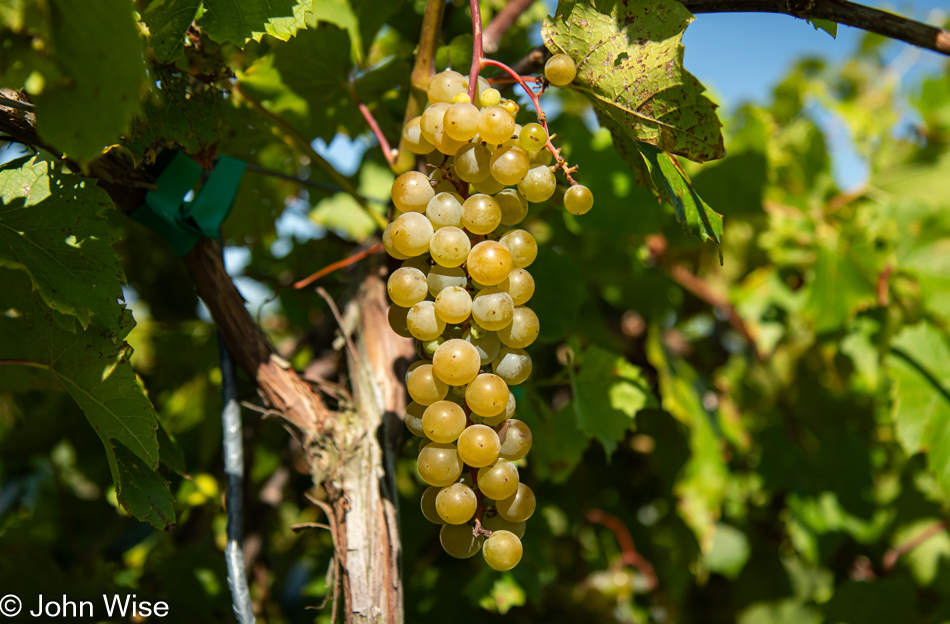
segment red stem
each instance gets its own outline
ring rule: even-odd
[[[469,85],[468,94],[472,103],[475,103],[475,98],[477,87],[477,78],[483,66],[484,57],[483,50],[482,25],[479,0],[470,0],[471,14],[473,34],[473,55],[469,78]]]
[[[357,104],[360,111],[364,118],[367,122],[379,143],[387,162],[391,165],[395,162],[397,155],[388,142],[382,131],[368,107],[360,100],[354,88],[350,88],[351,95]]]
[[[331,264],[306,278],[296,282],[292,285],[294,289],[301,289],[306,287],[318,279],[334,271],[345,267],[355,263],[370,255],[383,251],[383,243],[380,242],[368,248]]]
[[[652,564],[641,555],[636,550],[631,534],[625,524],[617,517],[606,513],[598,509],[590,509],[584,514],[588,521],[603,525],[614,533],[622,552],[622,558],[625,563],[638,569],[645,579],[648,590],[654,590],[658,585],[658,578]]]

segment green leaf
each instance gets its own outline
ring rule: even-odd
[[[745,609],[739,617],[738,624],[821,624],[822,616],[817,611],[794,600],[790,599],[771,603],[757,603]]]
[[[737,578],[748,559],[750,554],[749,540],[743,532],[736,528],[723,523],[718,523],[715,527],[712,540],[712,545],[708,553],[704,557],[704,561],[708,569],[712,572],[719,573],[733,580]]]
[[[345,193],[338,193],[317,203],[310,216],[313,221],[335,232],[344,239],[362,242],[377,230],[376,223],[366,210],[359,205],[353,197]]]
[[[822,30],[828,33],[831,37],[836,39],[838,23],[828,20],[813,18],[805,20],[812,25],[817,30]]]
[[[305,17],[312,9],[313,0],[204,0],[205,12],[198,21],[203,31],[213,40],[220,43],[230,42],[242,48],[251,40],[260,41],[265,34],[286,42],[296,35],[299,30],[306,28]]]
[[[113,330],[117,329],[120,317],[118,299],[122,298],[121,286],[123,274],[119,255],[110,247],[116,237],[103,214],[112,203],[105,192],[93,182],[72,174],[64,174],[57,165],[34,158],[7,163],[0,170],[0,265],[24,271],[29,275],[35,289],[48,306],[62,313],[76,316],[85,329],[93,322]]]
[[[818,257],[813,269],[814,276],[809,286],[809,295],[802,313],[813,320],[815,333],[834,331],[841,327],[861,305],[874,301],[874,286],[864,275],[860,266],[847,252],[825,245],[818,250]]]
[[[556,18],[546,18],[541,32],[546,46],[553,53],[567,53],[578,65],[573,87],[588,97],[598,112],[612,119],[634,140],[649,143],[661,149],[700,162],[723,157],[725,153],[715,104],[702,94],[705,89],[698,80],[684,69],[681,39],[686,27],[695,17],[679,3],[668,0],[631,0],[623,2],[610,1],[594,4],[573,0],[562,0],[558,5]]]
[[[173,505],[173,500],[167,483],[164,478],[121,444],[113,443],[112,448],[115,459],[115,471],[118,475],[116,481],[116,494],[119,504],[131,515],[159,529],[168,530],[174,527],[176,517]]]
[[[542,402],[533,394],[529,394],[517,400],[517,417],[528,425],[532,432],[533,443],[531,452],[533,471],[539,479],[561,483],[570,477],[590,443],[589,437],[579,430],[574,406],[570,403],[553,414],[547,414]]]
[[[181,56],[184,50],[184,37],[197,15],[201,4],[201,0],[152,0],[142,17],[143,21],[149,26],[150,40],[155,56],[159,61],[170,62]]]

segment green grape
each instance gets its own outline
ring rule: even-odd
[[[456,192],[438,192],[428,203],[425,210],[426,216],[432,224],[435,230],[445,227],[458,227],[461,225],[462,199]]]
[[[424,137],[421,131],[421,115],[410,120],[403,129],[402,136],[406,147],[414,154],[426,154],[435,149],[434,145]]]
[[[490,427],[483,425],[471,425],[462,432],[457,441],[458,455],[466,465],[478,468],[492,464],[497,460],[500,449],[500,443],[497,433]]]
[[[533,366],[531,358],[526,352],[521,349],[505,347],[500,350],[499,354],[492,363],[493,372],[502,378],[508,385],[518,385],[527,379],[530,375]]]
[[[537,123],[529,123],[524,126],[519,134],[519,140],[521,147],[530,153],[537,151],[545,147],[548,135],[544,127]]]
[[[514,395],[509,390],[509,395],[508,402],[504,411],[495,416],[489,417],[482,417],[481,423],[495,428],[507,420],[514,416],[516,408],[516,401]]]
[[[454,139],[445,132],[444,127],[439,127],[436,132],[433,143],[438,151],[447,155],[455,155],[468,142]]]
[[[425,352],[427,359],[432,359],[436,351],[446,340],[446,338],[440,335],[435,338],[435,339],[427,341],[419,341],[423,351]]]
[[[495,332],[488,331],[473,323],[463,334],[462,338],[474,346],[478,352],[480,357],[480,364],[483,366],[489,365],[497,356],[501,348],[501,344]]]
[[[439,487],[444,487],[451,484],[457,480],[463,469],[463,464],[454,444],[431,442],[421,449],[417,461],[417,470],[420,477],[429,485]]]
[[[396,250],[408,257],[417,256],[427,252],[434,231],[430,221],[423,215],[417,212],[405,212],[397,217],[392,223],[391,238],[392,243]]]
[[[529,157],[532,167],[540,165],[549,166],[553,161],[553,155],[551,151],[547,149],[543,149],[535,152],[529,152]]]
[[[436,508],[438,515],[449,525],[463,525],[473,518],[477,507],[477,499],[475,493],[468,485],[461,483],[455,483],[441,489],[436,498]]]
[[[461,180],[471,183],[480,182],[491,176],[490,161],[491,154],[487,147],[479,143],[469,143],[462,147],[455,155],[455,173]]]
[[[421,497],[421,510],[426,520],[433,524],[444,525],[445,522],[439,515],[436,508],[436,498],[441,488],[429,486],[424,491]]]
[[[452,100],[453,104],[460,103],[471,103],[471,99],[467,93],[460,93],[455,96]]]
[[[501,208],[501,224],[507,226],[512,226],[518,224],[527,216],[528,210],[528,203],[524,196],[516,189],[505,189],[493,196]],[[529,170],[529,177],[532,170]]]
[[[473,297],[472,316],[477,324],[488,331],[497,331],[508,325],[513,317],[514,305],[512,299],[509,294],[495,287],[486,287]]]
[[[456,95],[466,92],[468,88],[468,78],[457,72],[446,70],[442,72],[434,75],[430,80],[427,89],[427,96],[430,103],[436,103],[441,102],[450,103]]]
[[[564,206],[567,211],[576,215],[582,215],[588,212],[592,208],[593,202],[593,196],[591,191],[585,186],[578,184],[570,187],[564,194]]]
[[[431,341],[438,337],[445,329],[445,323],[435,315],[435,305],[433,301],[421,301],[411,307],[407,316],[407,325],[411,334],[418,340],[423,341]]]
[[[435,442],[444,443],[454,442],[465,428],[467,423],[465,413],[461,406],[454,402],[446,400],[441,400],[423,408],[423,412],[419,421],[419,427],[425,437]]]
[[[571,83],[576,78],[576,66],[571,57],[566,54],[557,54],[548,59],[545,65],[544,72],[545,76],[550,83],[556,86],[562,87]]]
[[[496,106],[501,103],[501,96],[499,90],[492,88],[488,88],[482,92],[480,99],[481,105],[483,108],[487,107]]]
[[[521,148],[514,146],[499,149],[492,156],[490,160],[490,167],[491,175],[497,180],[507,185],[516,185],[524,179],[529,170],[530,164],[527,153]]]
[[[535,165],[530,168],[525,176],[518,184],[518,190],[523,194],[527,201],[535,203],[541,203],[546,201],[552,197],[556,189],[556,179],[553,173],[548,166],[542,165]]]
[[[472,382],[478,375],[480,367],[480,357],[475,347],[463,339],[453,339],[447,341],[440,346],[433,357],[433,369],[436,375],[447,384],[454,386],[461,386]]]
[[[468,319],[471,313],[472,300],[470,295],[466,289],[459,287],[454,286],[443,289],[437,296],[435,303],[435,310],[437,315],[448,324],[458,324],[462,323]],[[485,362],[480,362],[480,364],[485,364]]]
[[[519,539],[523,537],[526,529],[526,522],[522,522],[514,523],[504,519],[493,508],[490,513],[486,512],[481,523],[483,529],[493,532],[498,531],[508,531],[516,535]],[[434,501],[434,495],[431,499]]]
[[[512,260],[512,264],[514,268],[525,268],[531,265],[537,256],[538,250],[538,246],[534,237],[528,232],[522,229],[517,229],[508,232],[498,241],[507,248],[511,254]]]
[[[535,288],[535,283],[533,278],[527,270],[519,268],[513,268],[505,282],[503,282],[504,287],[499,286],[511,296],[513,303],[517,306],[525,304],[533,295]]]
[[[484,194],[475,194],[466,199],[462,206],[462,223],[466,229],[474,234],[483,235],[490,233],[500,224],[501,210],[498,204],[492,196]]]
[[[518,349],[524,349],[535,341],[539,333],[539,321],[535,312],[529,308],[522,306],[517,306],[514,311],[511,323],[497,332],[498,339],[507,347]]]
[[[430,364],[424,364],[410,373],[407,383],[407,389],[412,400],[421,405],[427,406],[437,401],[443,400],[447,396],[449,386],[436,377]]]
[[[430,254],[433,260],[440,266],[448,268],[458,267],[465,262],[471,249],[471,243],[467,234],[457,227],[445,226],[435,231],[430,241]]]
[[[428,438],[423,429],[422,418],[426,407],[413,401],[408,404],[405,412],[404,421],[407,427],[413,435],[422,438]]]
[[[489,144],[495,145],[499,145],[511,137],[515,124],[515,119],[509,111],[500,106],[490,106],[482,109],[479,116],[478,129],[478,133],[481,140]]]
[[[495,180],[490,174],[485,180],[471,184],[473,190],[478,193],[482,193],[492,195],[496,194],[504,190],[505,185]]]
[[[489,373],[483,373],[467,386],[465,392],[466,403],[471,411],[484,418],[495,416],[505,411],[508,401],[509,390],[507,384],[499,376]]]
[[[520,110],[520,106],[515,101],[510,99],[506,99],[501,105],[506,110],[515,118]]]
[[[470,103],[465,102],[461,102],[452,105],[446,112],[443,119],[443,126],[447,134],[455,140],[468,141],[472,139],[477,132],[478,121],[480,113],[478,108]]]
[[[477,474],[477,482],[480,492],[489,499],[498,500],[507,498],[515,494],[520,480],[518,471],[514,464],[506,460],[499,459],[494,464],[480,468]]]
[[[394,182],[391,189],[392,199],[397,209],[403,212],[425,212],[427,203],[434,197],[434,192],[427,176],[417,171],[412,171],[401,174]]]
[[[536,499],[532,490],[525,484],[519,483],[515,493],[508,498],[496,501],[496,510],[503,518],[511,522],[522,522],[528,520],[535,510],[536,504]]]
[[[483,556],[487,564],[495,570],[500,571],[512,570],[520,561],[523,554],[523,546],[518,536],[508,530],[499,530],[494,532],[485,540],[483,548]]]
[[[433,297],[437,297],[440,292],[446,288],[453,287],[457,287],[466,288],[468,281],[464,269],[456,267],[447,267],[436,265],[431,268],[426,278],[428,284],[429,292]]]
[[[469,253],[466,260],[466,265],[470,278],[485,286],[494,286],[504,281],[512,269],[512,260],[511,253],[507,247],[500,242],[492,241],[482,241],[474,246]]]
[[[482,535],[474,536],[472,527],[467,524],[458,525],[444,524],[440,531],[440,542],[446,553],[455,558],[460,559],[470,558],[479,552],[485,539]]]
[[[428,292],[428,288],[425,275],[419,269],[403,267],[395,270],[388,279],[387,286],[388,293],[393,302],[397,305],[408,308],[423,300]]]
[[[444,116],[450,105],[443,102],[438,102],[427,108],[423,113],[421,117],[421,124],[420,126],[423,137],[430,143],[434,143],[434,138],[437,130],[443,126]]]
[[[500,454],[500,458],[512,461],[516,461],[522,459],[530,450],[532,443],[532,435],[529,427],[522,421],[516,419],[510,418],[503,423],[498,429],[499,437],[503,439]]]
[[[395,305],[389,307],[387,318],[390,326],[395,333],[400,336],[406,338],[413,337],[409,331],[407,321],[408,309]],[[488,363],[483,362],[483,365]]]

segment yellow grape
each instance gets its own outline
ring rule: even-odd
[[[435,231],[430,241],[429,251],[432,258],[438,265],[448,268],[458,267],[465,262],[471,249],[471,243],[467,234],[457,227],[445,226]]]
[[[448,392],[448,385],[436,377],[432,370],[432,366],[428,364],[424,364],[410,373],[407,383],[407,389],[412,400],[421,405],[428,406],[445,398]]]
[[[426,520],[434,524],[440,525],[444,525],[445,521],[440,517],[436,509],[436,498],[441,488],[429,486],[424,491],[421,497],[421,510]],[[500,518],[500,516],[495,517]]]
[[[497,429],[498,426],[514,416],[516,408],[516,401],[514,395],[509,391],[508,403],[504,411],[495,416],[481,418],[481,423]]]
[[[433,301],[421,301],[411,307],[407,316],[407,325],[411,334],[418,340],[423,341],[430,341],[435,339],[445,330],[445,323],[435,315],[435,305]]]
[[[509,274],[503,288],[511,297],[516,306],[522,305],[529,301],[533,295],[535,288],[535,283],[533,278],[527,270],[520,268],[514,268]]]
[[[525,268],[531,265],[536,258],[538,253],[538,246],[534,237],[528,232],[522,229],[517,229],[508,232],[498,241],[507,248],[511,254],[512,260],[512,264],[514,268]]]
[[[519,483],[515,493],[508,498],[496,501],[496,510],[503,518],[511,522],[522,522],[528,520],[534,512],[536,507],[536,499],[532,490],[525,484]]]
[[[512,256],[508,248],[500,242],[492,241],[482,241],[474,246],[467,256],[466,265],[470,277],[477,282],[486,286],[493,286],[505,281],[513,267]]]
[[[521,560],[523,553],[523,546],[518,536],[508,530],[496,530],[485,541],[483,547],[483,556],[487,564],[496,571],[506,571],[515,567]]]
[[[444,127],[439,127],[435,133],[434,142],[435,147],[440,152],[447,155],[454,155],[468,142],[455,140],[445,132]]]
[[[421,449],[417,461],[417,471],[422,479],[431,486],[444,487],[451,484],[457,480],[463,469],[463,464],[454,444],[431,442]]]
[[[426,154],[435,149],[434,145],[423,136],[421,129],[421,115],[410,120],[405,126],[403,130],[402,135],[405,145],[412,153],[421,155]]]
[[[426,217],[430,220],[435,230],[445,227],[457,227],[461,226],[462,198],[454,190],[446,192],[438,192],[434,196],[428,203],[425,210]],[[454,185],[448,184],[454,189]]]
[[[466,229],[474,234],[483,235],[490,233],[501,223],[501,210],[498,204],[492,196],[485,194],[475,194],[466,199],[462,206],[462,223]]]
[[[489,331],[497,331],[508,325],[513,317],[514,305],[512,298],[509,294],[495,287],[487,287],[478,292],[473,298],[472,317],[479,326]]]
[[[500,206],[502,215],[501,220],[501,225],[512,226],[518,224],[527,216],[528,210],[528,202],[522,193],[516,189],[505,189],[493,196]]]
[[[515,119],[509,111],[500,106],[489,106],[481,110],[478,123],[478,133],[481,140],[494,145],[500,145],[511,137],[515,126]]]
[[[404,267],[395,270],[390,276],[387,283],[387,291],[394,304],[407,308],[425,299],[428,289],[425,274],[419,269]]]
[[[463,525],[473,518],[477,507],[477,499],[475,494],[469,486],[462,483],[455,483],[441,489],[436,498],[436,509],[440,518],[450,525]]]
[[[436,314],[444,321],[448,324],[460,324],[467,320],[471,314],[472,300],[470,295],[466,289],[456,286],[452,286],[442,290],[436,297],[435,306]],[[489,362],[479,362],[486,365]]]
[[[524,126],[519,134],[519,141],[521,145],[526,151],[531,152],[537,151],[544,148],[547,141],[548,135],[543,126],[537,123],[529,123]]]
[[[468,427],[462,432],[458,439],[457,444],[458,455],[465,464],[477,468],[490,465],[498,459],[500,448],[500,442],[497,434],[492,428],[485,425],[476,424]]]
[[[490,160],[491,175],[497,180],[506,185],[516,185],[524,179],[530,168],[530,162],[527,153],[518,146],[500,148],[493,154]]]
[[[515,494],[520,480],[518,469],[509,461],[500,459],[493,464],[480,468],[477,474],[477,484],[481,493],[488,498],[495,500],[505,499]]]
[[[448,103],[452,101],[456,95],[466,92],[468,88],[468,77],[451,70],[446,70],[442,72],[434,75],[430,80],[427,89],[427,96],[430,103],[444,102]]]
[[[546,61],[544,70],[545,76],[551,84],[561,87],[570,84],[576,76],[576,66],[572,58],[566,54],[556,54]]]
[[[433,370],[440,379],[451,386],[462,386],[474,381],[478,375],[480,367],[480,358],[478,352],[474,346],[462,339],[452,339],[446,341],[438,347],[433,358]]]
[[[490,166],[491,154],[487,147],[479,143],[469,143],[459,149],[455,156],[455,167],[456,175],[465,182],[474,183],[483,181],[491,175]]]
[[[506,347],[500,350],[499,354],[492,363],[493,372],[502,378],[508,385],[518,385],[527,379],[531,372],[533,367],[531,357],[523,349]]]
[[[535,203],[541,203],[546,201],[552,197],[556,189],[556,180],[554,175],[549,167],[544,165],[532,165],[523,179],[518,184],[518,189],[525,197],[529,201]]]
[[[391,238],[392,244],[398,252],[408,257],[417,256],[427,252],[434,231],[430,222],[424,215],[417,212],[405,212],[397,217],[392,223]]]
[[[498,339],[507,347],[518,349],[524,349],[535,341],[538,336],[540,327],[538,318],[535,312],[529,308],[522,306],[517,306],[514,311],[511,323],[497,332]]]
[[[440,292],[446,288],[453,287],[457,287],[466,288],[468,281],[463,269],[456,267],[448,267],[437,265],[428,270],[427,279],[429,292],[433,297],[437,297]]]
[[[440,542],[446,553],[455,558],[460,559],[465,559],[473,556],[478,553],[485,539],[482,535],[474,536],[472,527],[467,524],[458,525],[444,524],[440,531]]]
[[[454,442],[466,427],[467,422],[465,413],[461,406],[454,402],[446,400],[440,400],[424,408],[418,424],[422,435],[435,442],[445,443]]]
[[[396,208],[402,212],[425,212],[427,203],[434,197],[434,192],[426,175],[416,171],[412,171],[401,174],[394,182],[391,189],[392,198]]]
[[[471,411],[482,417],[492,417],[504,412],[508,403],[509,390],[507,384],[499,376],[489,373],[483,373],[467,386],[465,392],[466,403]]]
[[[423,113],[421,117],[421,130],[423,135],[427,141],[434,144],[434,138],[437,130],[443,126],[443,122],[444,116],[450,105],[443,102],[438,102],[427,108]]]
[[[582,215],[587,213],[592,207],[594,199],[591,191],[585,186],[579,184],[571,186],[565,193],[564,198],[564,206],[567,211],[576,215]]]
[[[513,523],[501,517],[493,508],[490,512],[486,512],[482,520],[482,528],[492,532],[505,530],[515,534],[518,538],[522,538],[526,529],[526,522]],[[433,505],[431,508],[434,513],[434,495],[432,495]]]
[[[500,452],[500,458],[512,461],[516,461],[522,459],[530,450],[532,443],[532,435],[529,427],[522,421],[511,418],[498,427],[499,436],[503,439],[502,446]]]
[[[461,102],[452,105],[445,113],[443,120],[443,126],[447,134],[455,140],[464,141],[468,141],[472,139],[477,132],[478,121],[479,117],[479,109],[472,104],[467,102]]]

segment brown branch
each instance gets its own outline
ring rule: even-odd
[[[887,306],[889,302],[889,280],[895,268],[891,265],[887,265],[882,270],[878,276],[876,293],[878,304],[883,307]]]
[[[331,264],[303,279],[295,282],[291,285],[295,289],[302,289],[328,274],[351,265],[365,258],[370,255],[381,252],[384,248],[381,241],[368,248],[355,253],[343,259]]]
[[[621,549],[623,561],[636,569],[644,576],[648,591],[658,588],[658,579],[655,570],[651,563],[647,560],[636,550],[634,542],[627,526],[617,517],[606,513],[598,509],[590,509],[584,515],[589,522],[601,524],[613,532]]]
[[[947,521],[939,521],[929,527],[913,538],[887,551],[883,557],[881,566],[885,573],[890,572],[895,566],[898,560],[902,555],[910,552],[928,540],[947,529]]]
[[[921,23],[888,12],[843,0],[684,0],[683,5],[693,13],[760,12],[786,14],[802,19],[822,19],[857,28],[950,56],[950,31]]]
[[[487,27],[483,30],[483,47],[486,52],[493,53],[497,51],[501,40],[503,36],[511,27],[520,15],[532,5],[535,0],[511,0],[502,10],[497,13]]]
[[[351,96],[357,104],[358,108],[378,141],[385,158],[391,167],[395,163],[397,154],[391,147],[389,143],[371,112],[359,97],[355,89],[352,85],[348,85]]]

